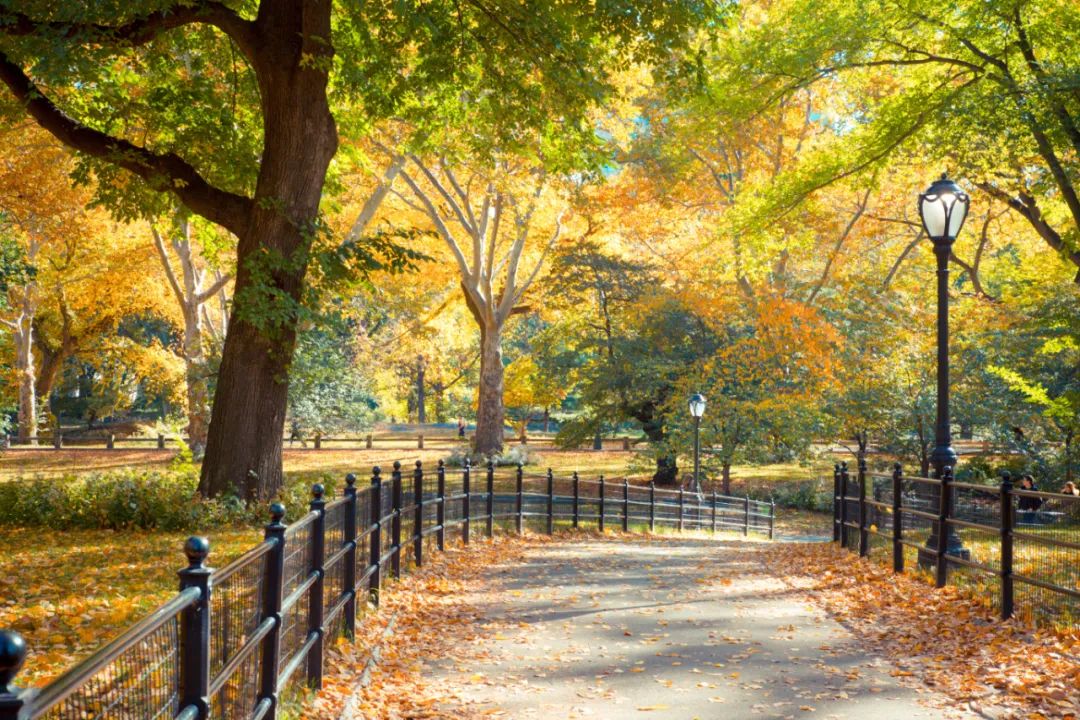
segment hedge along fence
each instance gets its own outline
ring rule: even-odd
[[[908,477],[897,463],[891,473],[869,472],[864,461],[852,478],[845,462],[837,465],[834,472],[834,541],[865,556],[889,563],[897,573],[915,565],[931,575],[937,588],[949,584],[964,587],[1006,619],[1015,614],[1045,625],[1080,629],[1080,497],[1015,488],[1007,471],[998,487],[955,481],[948,467],[941,478]],[[960,545],[948,543],[950,531],[960,538]]]
[[[321,688],[327,638],[354,633],[361,598],[369,597],[377,605],[384,578],[400,576],[409,566],[420,567],[431,549],[443,550],[453,534],[467,545],[475,524],[489,537],[499,530],[522,532],[528,525],[552,533],[556,526],[634,529],[729,530],[772,536],[776,506],[749,499],[709,495],[598,480],[525,473],[520,464],[511,476],[498,478],[491,463],[479,477],[469,465],[450,477],[442,461],[432,475],[418,462],[408,478],[397,461],[387,483],[376,466],[369,486],[357,489],[355,476],[348,475],[343,497],[327,501],[322,484],[313,486],[309,511],[290,525],[284,524],[285,507],[274,503],[263,542],[219,570],[208,568],[209,540],[190,537],[183,547],[189,564],[179,572],[180,593],[97,652],[38,691],[17,689],[12,683],[28,651],[21,636],[0,630],[0,720],[169,719],[185,720],[277,718],[282,694],[302,683],[315,690]]]

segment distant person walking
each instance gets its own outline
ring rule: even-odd
[[[1080,488],[1078,488],[1074,482],[1070,481],[1065,483],[1060,492],[1060,494],[1072,496],[1076,497],[1080,497]]]
[[[463,419],[459,417],[457,422],[458,434],[458,438],[464,438],[466,434],[466,427],[465,423]]]

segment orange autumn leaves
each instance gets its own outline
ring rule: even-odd
[[[992,612],[957,588],[933,589],[917,577],[893,574],[891,570],[868,560],[862,560],[830,544],[783,544],[769,548],[767,563],[773,572],[795,586],[808,591],[836,617],[851,627],[869,649],[880,651],[897,664],[894,676],[911,677],[990,718],[1060,718],[1064,720],[1080,717],[1080,633],[1037,630],[1015,619],[1005,622],[997,620]]]

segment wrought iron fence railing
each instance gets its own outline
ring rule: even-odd
[[[1000,485],[983,485],[955,481],[949,467],[941,478],[912,477],[904,475],[900,464],[894,465],[892,473],[869,472],[864,461],[852,477],[845,462],[834,468],[834,495],[833,540],[863,556],[889,563],[897,573],[913,566],[928,574],[939,588],[949,584],[963,587],[1008,619],[1015,614],[1046,625],[1080,628],[1080,496],[1014,488],[1009,472],[1003,473]]]
[[[322,485],[314,485],[309,511],[289,526],[284,523],[285,507],[274,503],[262,542],[219,570],[208,567],[209,540],[190,537],[184,548],[189,566],[180,571],[180,593],[103,648],[39,690],[16,688],[13,682],[26,656],[26,644],[17,633],[0,631],[0,720],[205,720],[209,718],[262,720],[277,717],[282,694],[301,680],[316,691],[322,686],[326,640],[341,633],[353,635],[362,597],[377,605],[384,578],[422,565],[429,550],[442,550],[453,533],[466,545],[475,526],[490,538],[497,531],[521,533],[528,526],[551,534],[557,527],[635,530],[662,527],[774,535],[775,504],[755,500],[605,480],[525,472],[521,465],[509,474],[489,464],[479,474],[469,465],[452,472],[441,462],[432,474],[417,460],[409,478],[396,461],[388,482],[376,466],[369,485],[358,489],[352,474],[341,498],[326,500]]]

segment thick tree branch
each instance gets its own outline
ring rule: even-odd
[[[191,210],[238,235],[243,233],[252,203],[251,199],[213,187],[190,164],[174,153],[161,155],[81,124],[67,115],[42,93],[22,69],[0,50],[0,78],[42,128],[46,130],[67,146],[125,169],[142,178],[156,190],[172,192]]]
[[[1029,223],[1051,248],[1070,261],[1078,268],[1078,273],[1074,281],[1080,285],[1080,251],[1068,246],[1062,235],[1045,220],[1034,198],[1027,195],[1016,197],[989,182],[977,182],[976,186],[989,195],[1005,203],[1013,210],[1026,219]]]
[[[164,31],[196,23],[208,24],[216,27],[234,40],[251,62],[253,60],[257,34],[254,23],[243,19],[223,3],[211,0],[194,4],[177,4],[117,26],[56,20],[38,20],[18,11],[0,7],[0,33],[12,36],[47,35],[80,43],[111,44],[138,46],[150,42]]]

